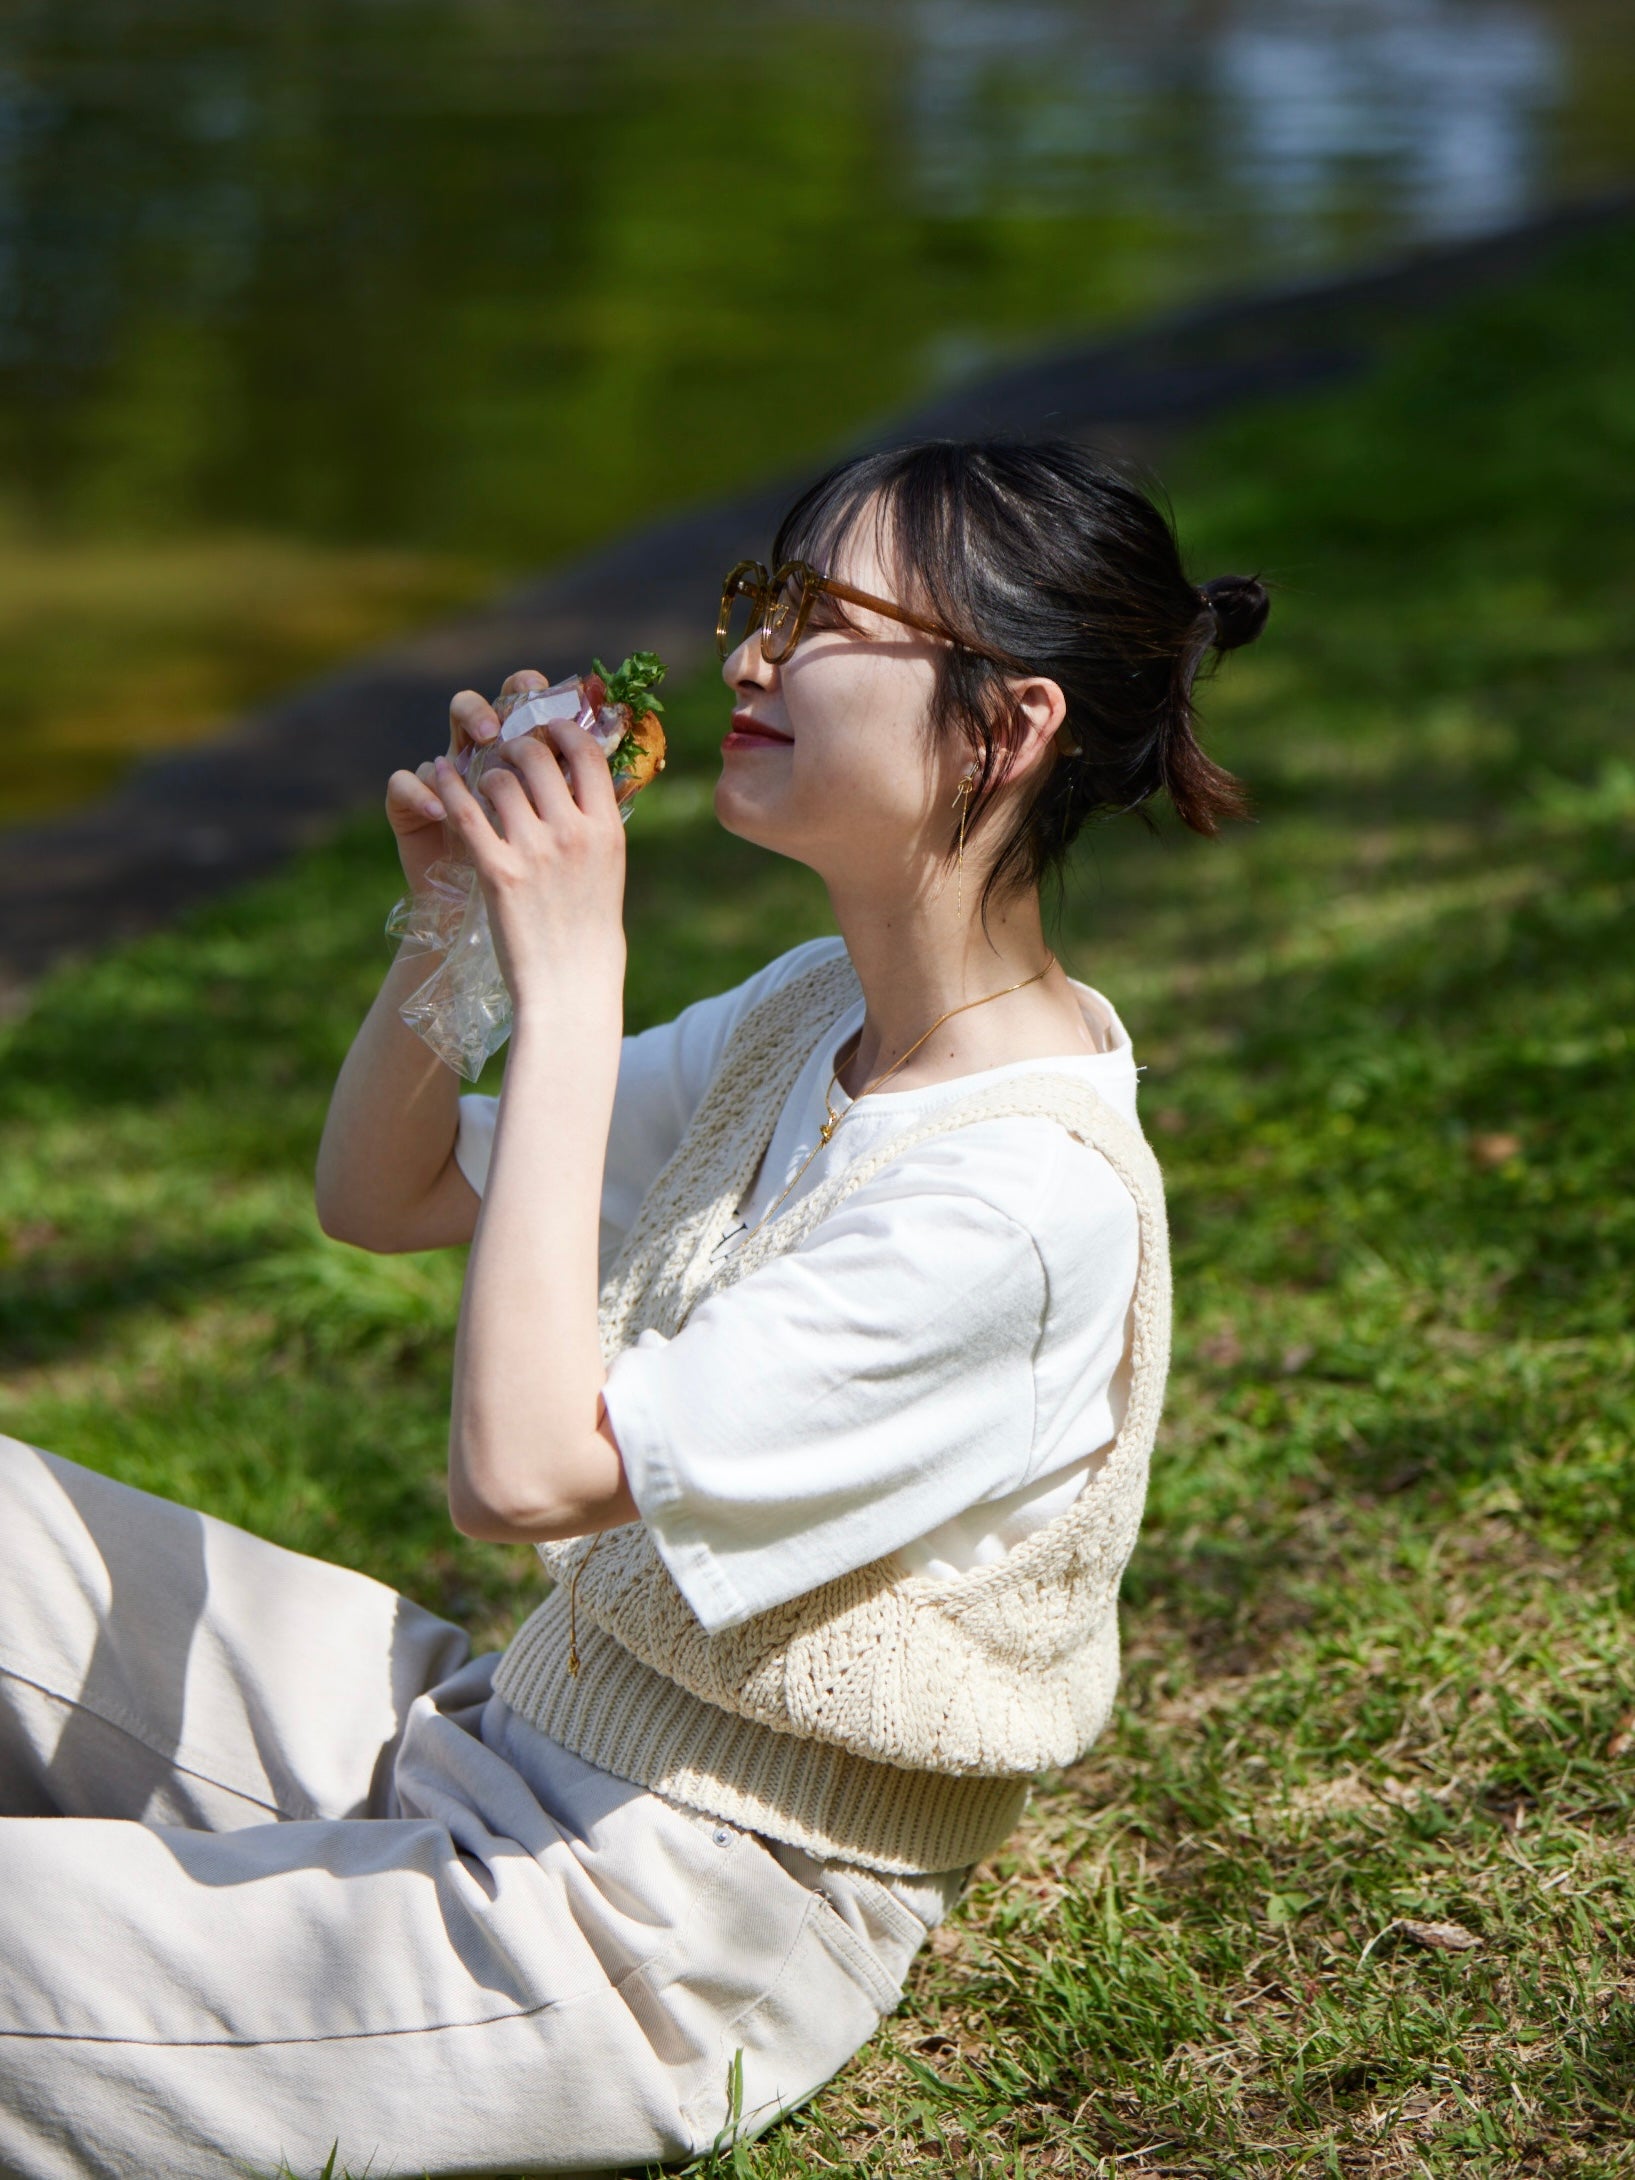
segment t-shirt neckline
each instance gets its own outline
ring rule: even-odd
[[[1122,1040],[1106,1050],[1093,1053],[1035,1055],[904,1090],[885,1089],[867,1091],[864,1102],[873,1109],[973,1088],[1011,1073],[1057,1065],[1073,1068],[1133,1063],[1131,1042],[1119,1016],[1104,996],[1080,980],[1068,978],[1076,994],[1088,994],[1104,1012],[1109,1028]],[[859,997],[841,1014],[823,1048],[824,1074],[823,1090],[846,1099],[838,1111],[845,1114],[857,1102],[832,1080],[840,1050],[861,1025],[867,1004]]]

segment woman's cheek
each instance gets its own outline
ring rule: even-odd
[[[865,738],[849,736],[815,737],[795,744],[793,775],[804,800],[818,797],[829,807],[860,811],[876,806],[881,784],[876,775],[877,755]]]

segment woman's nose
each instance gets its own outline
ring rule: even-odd
[[[722,678],[729,688],[749,687],[764,689],[772,685],[777,673],[777,667],[766,663],[762,653],[759,627],[752,629],[740,644],[727,655],[722,665]]]

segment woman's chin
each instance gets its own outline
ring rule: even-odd
[[[781,849],[776,822],[768,808],[724,771],[716,782],[713,798],[714,815],[723,829],[755,844],[777,850]]]

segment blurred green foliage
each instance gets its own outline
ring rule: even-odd
[[[1629,1612],[1635,1604],[1631,1151],[1635,1002],[1635,502],[1635,236],[1622,232],[1566,253],[1550,273],[1402,337],[1366,385],[1246,414],[1165,462],[1195,575],[1258,566],[1277,586],[1270,632],[1206,693],[1210,746],[1252,784],[1259,821],[1217,844],[1111,825],[1091,839],[1060,919],[1063,958],[1119,1005],[1144,1063],[1143,1109],[1168,1177],[1176,1249],[1178,1353],[1145,1530],[1128,1581],[1126,1693],[1117,1723],[1081,1768],[1044,1784],[1030,1821],[917,1971],[906,2011],[810,2111],[735,2159],[754,2175],[838,2172],[1547,2175],[1630,2171],[1632,1931]],[[496,1640],[538,1591],[531,1557],[463,1543],[448,1531],[440,1481],[457,1262],[376,1261],[322,1242],[309,1209],[309,1170],[329,1081],[385,957],[370,935],[397,889],[389,847],[373,823],[168,934],[52,979],[0,1052],[0,1291],[10,1355],[5,1427],[392,1580]],[[708,806],[724,693],[700,681],[671,704],[674,763],[631,821],[629,1024],[655,1021],[828,924],[817,881],[718,832]],[[1449,1920],[1481,1941],[1459,1954],[1427,1949],[1403,1926]]]

